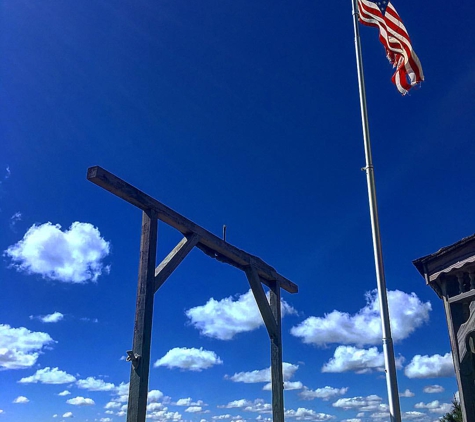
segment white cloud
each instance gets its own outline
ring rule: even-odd
[[[296,410],[289,410],[285,411],[285,418],[295,418],[296,420],[313,421],[326,421],[330,420],[335,419],[335,416],[323,413],[318,413],[313,410],[304,408],[299,408]]]
[[[284,381],[284,390],[288,390],[289,391],[294,390],[298,390],[304,388],[302,382],[298,381]],[[267,391],[271,391],[272,389],[272,383],[270,382],[263,387],[263,390]]]
[[[55,323],[61,321],[64,317],[63,313],[57,312],[51,313],[53,314],[34,316],[32,315],[28,318],[33,319],[37,319],[45,323]]]
[[[218,405],[217,408],[236,409],[240,409],[244,411],[262,413],[272,413],[272,405],[268,403],[261,399],[257,399],[253,401],[250,401],[246,399],[239,399],[241,400],[236,400],[229,403],[225,405]]]
[[[57,312],[52,313],[54,314],[50,314],[43,317],[40,319],[45,323],[55,323],[62,320],[64,317],[63,313]]]
[[[43,369],[39,369],[34,375],[20,379],[19,383],[35,383],[39,382],[45,384],[61,384],[70,383],[76,381],[76,378],[72,375],[68,374],[56,367],[51,369],[50,367],[46,367]]]
[[[310,317],[291,329],[291,334],[302,339],[304,343],[324,346],[331,343],[352,344],[359,346],[380,344],[382,336],[379,301],[376,289],[366,294],[366,306],[357,313],[353,315],[335,310],[323,317]],[[425,303],[421,302],[415,293],[408,294],[397,290],[388,292],[392,334],[395,341],[402,340],[406,338],[417,328],[428,321],[431,308],[430,302]]]
[[[120,402],[110,401],[112,402],[105,403],[107,404],[103,407],[106,409],[117,409],[121,407],[122,406]]]
[[[299,394],[300,398],[307,400],[312,400],[316,398],[323,399],[321,400],[327,401],[335,397],[335,396],[342,395],[346,393],[348,389],[348,387],[337,389],[339,388],[335,388],[328,386],[322,388],[318,388],[315,390],[313,390],[306,388],[301,392]]]
[[[243,408],[243,411],[262,413],[271,413],[272,411],[272,406],[270,403],[266,403],[264,400],[260,399],[256,399],[253,403]]]
[[[160,410],[162,411],[152,412],[148,414],[147,415],[147,419],[158,420],[162,422],[163,421],[168,421],[177,422],[182,420],[182,418],[181,414],[177,412],[173,412],[166,410]]]
[[[176,368],[193,371],[202,371],[203,369],[207,369],[215,365],[222,364],[222,360],[217,356],[215,352],[206,350],[193,348],[173,348],[166,353],[166,355],[159,359],[154,363],[154,367],[165,366],[171,369]]]
[[[72,405],[81,406],[91,406],[95,404],[95,403],[92,399],[88,398],[80,397],[82,396],[78,396],[76,397],[68,400],[65,402]]]
[[[148,392],[147,398],[147,402],[150,403],[156,403],[165,396],[164,395],[160,390],[152,390]]]
[[[414,411],[409,411],[405,412],[402,412],[402,419],[405,420],[428,421],[429,421],[429,418],[427,414],[422,412]]]
[[[322,372],[339,373],[351,371],[358,373],[356,374],[370,373],[374,371],[384,371],[384,355],[378,351],[377,347],[373,347],[368,349],[361,349],[351,346],[338,346],[334,353],[334,357],[329,360],[322,368]],[[396,366],[400,369],[405,358],[400,357],[396,359]]]
[[[154,412],[165,409],[164,408],[164,404],[162,403],[152,402],[154,403],[148,403],[146,408],[147,412]]]
[[[409,378],[427,378],[450,377],[454,376],[454,371],[451,353],[449,352],[442,356],[437,354],[431,356],[425,355],[415,355],[409,364],[405,368],[405,375]]]
[[[190,309],[185,313],[191,322],[203,335],[222,340],[229,340],[239,333],[255,330],[264,324],[263,320],[251,290],[247,291],[249,292],[239,296],[235,301],[232,296],[218,301],[212,298],[204,306],[198,306]],[[296,312],[293,308],[282,300],[281,305],[282,316]]]
[[[58,396],[66,396],[71,394],[71,392],[67,390],[65,390],[63,391],[59,393],[58,392]]]
[[[27,397],[23,396],[19,396],[13,400],[13,403],[20,404],[28,403],[30,401]]]
[[[9,226],[12,231],[16,233],[16,224],[20,221],[22,220],[22,216],[21,212],[16,212],[10,219],[10,221]]]
[[[189,397],[188,398],[184,398],[177,400],[177,402],[173,404],[175,405],[178,406],[205,406],[205,404],[202,400],[194,401]]]
[[[9,247],[4,254],[12,259],[14,267],[19,271],[23,271],[29,274],[39,274],[44,278],[73,283],[83,283],[90,280],[95,282],[104,270],[108,271],[108,267],[104,268],[102,261],[109,253],[110,244],[101,237],[99,230],[89,223],[74,222],[69,229],[63,232],[60,225],[54,225],[49,222],[38,226],[34,225],[27,231],[22,240]]]
[[[91,391],[111,391],[116,390],[116,386],[112,383],[107,383],[101,379],[96,379],[92,377],[88,377],[88,378],[76,381],[77,388],[85,389]]]
[[[265,382],[267,383],[271,381],[271,367],[260,370],[256,370],[248,372],[242,372],[236,373],[231,376],[227,376],[225,377],[235,382],[250,383],[256,383]],[[284,362],[283,361],[282,367],[283,373],[283,377],[284,381],[286,381],[293,377],[293,376],[300,366]]]
[[[179,399],[175,404],[175,405],[180,406],[190,406],[192,402],[192,399],[190,398],[182,398],[184,399]]]
[[[47,333],[31,331],[23,327],[17,328],[13,328],[5,324],[0,324],[0,368],[9,369],[21,369],[28,368],[34,365],[38,358],[40,351],[46,346],[53,343],[53,339]]]
[[[66,412],[61,416],[64,418],[71,418],[73,417],[73,413],[71,412]]]
[[[405,391],[401,393],[400,391],[399,396],[400,397],[407,398],[414,397],[415,395],[415,393],[414,393],[408,389],[405,390]]]
[[[348,409],[356,410],[361,412],[372,411],[376,411],[381,409],[382,398],[376,395],[369,395],[371,396],[364,397],[360,396],[351,398],[342,398],[333,403],[332,406],[337,408],[341,408],[345,410],[350,410]]]
[[[117,393],[119,396],[128,395],[129,391],[130,383],[125,383],[121,382],[117,388]],[[157,390],[151,390],[154,391],[159,391]],[[156,394],[155,392],[154,394]]]
[[[441,386],[436,384],[437,385],[432,385],[426,386],[423,388],[423,392],[426,393],[431,394],[444,392],[445,391],[444,387]]]
[[[374,419],[383,419],[387,420],[390,416],[390,413],[386,411],[382,411],[384,412],[376,412],[370,415],[371,418]]]
[[[205,412],[202,407],[203,406],[189,406],[186,410],[185,408],[185,412],[192,413],[205,413]]]
[[[238,399],[240,400],[236,400],[232,401],[225,405],[219,405],[216,407],[221,408],[225,408],[229,409],[234,408],[242,408],[253,405],[252,404],[252,402],[248,400],[244,399]]]
[[[437,400],[431,402],[426,404],[422,402],[417,403],[414,407],[418,409],[428,409],[430,413],[443,414],[450,412],[452,407],[452,404],[448,403],[441,403]]]

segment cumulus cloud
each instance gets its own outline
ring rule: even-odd
[[[382,338],[379,300],[377,294],[377,290],[366,293],[366,306],[353,315],[335,310],[323,317],[310,317],[291,329],[291,334],[302,339],[304,343],[324,346],[331,343],[352,344],[359,346],[380,344]],[[409,294],[397,290],[388,292],[392,334],[395,341],[402,340],[406,338],[417,328],[428,321],[431,308],[430,302],[425,303],[421,302],[415,293]]]
[[[299,381],[284,381],[284,390],[289,390],[287,391],[294,390],[298,390],[304,388],[303,384]],[[271,391],[272,389],[272,383],[270,382],[263,387],[263,390],[267,391]]]
[[[426,386],[423,388],[423,392],[426,393],[431,394],[444,392],[445,391],[444,387],[441,386],[436,384],[437,385],[432,385]]]
[[[192,413],[207,413],[210,411],[204,411],[202,406],[189,406],[186,410],[185,408],[185,412]]]
[[[370,373],[374,371],[384,371],[384,355],[378,351],[377,347],[373,347],[368,349],[361,349],[351,346],[340,346],[335,349],[334,355],[322,368],[322,372],[339,373],[352,371],[357,373],[357,374]],[[396,365],[398,369],[401,369],[404,358],[400,357],[396,359]]]
[[[199,407],[206,406],[206,405],[202,400],[194,401],[189,397],[187,398],[183,398],[176,401],[178,402],[174,403],[177,406],[201,406]]]
[[[323,399],[321,400],[327,401],[339,395],[343,395],[348,391],[348,387],[342,388],[335,388],[328,386],[321,388],[317,388],[316,390],[312,390],[307,388],[303,388],[305,389],[299,393],[300,398],[307,400],[312,400],[316,398]]]
[[[304,408],[299,408],[296,410],[287,410],[284,414],[286,418],[295,418],[296,420],[311,421],[328,421],[336,418],[335,416],[323,413],[318,413],[313,410]]]
[[[63,282],[76,283],[83,283],[89,281],[95,282],[104,270],[108,272],[108,267],[104,267],[102,261],[109,253],[110,247],[109,243],[102,238],[98,229],[88,223],[74,222],[67,231],[61,231],[61,226],[49,222],[38,226],[34,225],[27,231],[22,240],[11,246],[3,253],[12,260],[14,266],[17,270],[31,274],[39,274],[44,278]]]
[[[381,409],[386,410],[386,406],[381,404],[382,398],[376,395],[370,395],[366,397],[361,396],[350,398],[342,398],[338,400],[332,404],[333,407],[340,408],[346,410],[356,410],[360,412],[377,411]]]
[[[442,356],[437,354],[431,356],[427,355],[415,355],[409,364],[405,368],[405,375],[409,378],[427,378],[450,377],[454,376],[454,371],[451,353],[449,352]]]
[[[67,400],[66,403],[77,406],[90,406],[95,405],[95,403],[92,399],[88,398],[80,397],[82,396],[77,396],[77,397]]]
[[[236,400],[232,401],[225,405],[219,405],[216,407],[221,408],[225,408],[229,409],[236,408],[242,408],[253,405],[252,404],[252,402],[246,399],[238,399],[240,400]]]
[[[93,377],[88,377],[88,378],[76,381],[76,384],[79,388],[84,389],[91,391],[111,391],[116,390],[116,386],[112,383],[107,383],[101,379],[96,379]]]
[[[58,312],[54,312],[54,313],[46,315],[40,315],[36,316],[30,315],[29,319],[37,319],[45,323],[55,323],[61,321],[64,317],[63,313]]]
[[[246,372],[242,372],[236,373],[231,376],[226,376],[226,378],[231,380],[235,382],[250,383],[258,383],[265,382],[267,383],[271,381],[271,367],[268,368]],[[282,367],[284,381],[288,381],[295,373],[298,370],[299,366],[295,365],[285,362],[283,362]]]
[[[416,411],[408,411],[406,412],[402,412],[402,419],[405,420],[428,421],[429,420],[427,414],[422,412]]]
[[[13,400],[13,403],[18,404],[24,404],[29,402],[30,401],[27,397],[23,396],[19,396]]]
[[[176,412],[172,412],[167,409],[169,408],[164,408],[164,409],[151,412],[147,413],[147,419],[156,420],[160,421],[161,422],[168,421],[177,422],[182,421],[182,416],[180,413]],[[118,416],[125,416],[125,411],[124,414]]]
[[[263,320],[254,298],[252,291],[250,290],[242,295],[238,296],[236,300],[231,296],[219,301],[212,298],[204,305],[195,307],[186,311],[186,315],[190,320],[191,324],[200,331],[202,335],[223,340],[229,340],[239,333],[255,330],[264,324]],[[281,301],[281,306],[282,316],[296,312],[293,308],[284,301]]]
[[[170,368],[179,368],[184,370],[197,371],[202,371],[203,369],[207,369],[215,365],[222,364],[222,360],[217,356],[215,352],[206,350],[193,348],[174,348],[166,353],[166,355],[159,359],[154,363],[154,367],[164,366]]]
[[[439,414],[444,414],[450,412],[452,407],[452,404],[448,403],[441,403],[437,400],[431,402],[426,404],[422,402],[417,403],[414,407],[418,409],[426,409],[430,411],[428,412]]]
[[[71,392],[67,390],[65,390],[63,391],[59,393],[58,392],[58,396],[66,396],[71,394]]]
[[[249,412],[264,413],[271,413],[272,411],[272,406],[270,403],[266,403],[264,400],[260,399],[256,399],[253,403],[243,408],[243,411]]]
[[[400,391],[399,396],[399,397],[406,398],[414,397],[415,395],[415,393],[414,393],[408,389],[405,390],[405,391],[401,393]]]
[[[73,413],[71,412],[66,412],[61,416],[64,418],[71,418],[73,417]]]
[[[147,402],[150,403],[156,403],[160,400],[164,398],[164,394],[159,390],[152,390],[148,392],[147,398]]]
[[[43,384],[63,384],[77,381],[75,377],[61,370],[57,367],[54,368],[46,367],[37,371],[34,375],[20,379],[19,383],[37,383],[39,382]]]
[[[236,400],[229,403],[225,405],[218,405],[217,408],[236,409],[240,409],[244,411],[250,412],[265,413],[272,413],[272,405],[268,403],[261,399],[257,399],[252,401],[245,399],[239,399],[241,400]]]
[[[0,324],[0,368],[7,369],[22,369],[31,367],[35,364],[43,348],[53,343],[53,339],[47,333],[31,331],[24,327],[14,328],[5,324]]]

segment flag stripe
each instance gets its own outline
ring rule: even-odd
[[[361,23],[368,26],[377,27],[379,30],[379,38],[386,51],[387,57],[390,62],[396,69],[391,79],[399,91],[404,95],[414,86],[424,80],[422,68],[419,60],[412,47],[410,39],[406,29],[399,15],[392,4],[389,1],[383,15],[381,10],[373,1],[365,0],[358,0],[359,14],[359,19]]]

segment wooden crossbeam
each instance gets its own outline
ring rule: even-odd
[[[88,168],[87,177],[90,181],[143,210],[155,210],[157,218],[175,228],[185,236],[197,235],[199,240],[196,246],[205,253],[214,258],[244,270],[250,265],[254,266],[263,283],[270,287],[273,281],[277,281],[280,286],[289,293],[298,293],[298,286],[276,272],[276,270],[259,258],[235,247],[188,219],[104,169],[98,166]]]

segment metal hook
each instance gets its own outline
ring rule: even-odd
[[[134,351],[130,350],[126,352],[127,354],[127,356],[126,361],[131,362],[134,367],[137,367],[141,356],[137,354],[136,354],[132,352]]]

